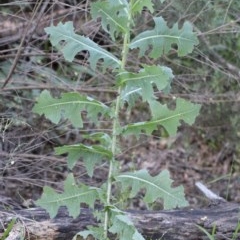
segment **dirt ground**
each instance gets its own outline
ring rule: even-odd
[[[111,42],[100,30],[100,24],[88,20],[85,24],[87,4],[83,3],[76,7],[62,3],[65,1],[57,1],[48,10],[48,6],[42,5],[43,15],[39,14],[33,22],[34,28],[29,29],[27,36],[26,45],[11,80],[5,89],[0,89],[0,195],[8,196],[21,205],[26,207],[29,199],[39,199],[44,185],[49,185],[60,191],[62,187],[62,182],[66,177],[68,170],[66,163],[66,156],[55,156],[54,147],[82,142],[82,132],[72,129],[65,121],[56,127],[43,117],[34,115],[31,110],[35,100],[42,89],[51,89],[56,95],[62,90],[74,89],[80,76],[83,85],[91,90],[93,85],[100,89],[112,83],[111,76],[99,75],[101,79],[94,79],[87,70],[82,76],[75,73],[87,62],[83,54],[76,61],[76,65],[69,66],[59,54],[54,52],[47,40],[48,38],[43,28],[50,25],[51,20],[55,22],[73,20],[77,30],[94,39],[97,43],[111,47]],[[228,135],[239,135],[238,130],[233,128],[230,133],[225,127],[212,137],[211,133],[214,129],[229,124],[223,121],[226,115],[234,108],[237,117],[229,120],[239,119],[238,115],[239,103],[239,94],[236,89],[239,85],[239,68],[237,67],[237,74],[226,66],[231,62],[223,63],[216,57],[212,58],[207,52],[205,57],[198,54],[194,55],[199,69],[189,70],[193,60],[187,62],[187,67],[180,68],[181,63],[177,59],[176,66],[170,59],[164,59],[167,63],[171,63],[176,71],[176,84],[173,88],[177,93],[182,94],[188,99],[205,104],[205,110],[194,126],[183,126],[175,138],[161,138],[157,135],[150,138],[142,136],[138,143],[135,138],[122,139],[122,152],[118,157],[123,171],[147,168],[153,176],[164,169],[168,169],[176,186],[182,184],[191,207],[200,207],[208,205],[208,200],[195,188],[195,182],[200,181],[207,185],[212,191],[229,201],[240,203],[240,154],[239,143],[232,139],[239,139],[239,136],[232,138]],[[7,15],[9,8],[0,15],[2,28],[7,31],[2,31],[0,48],[2,69],[1,69],[1,84],[3,84],[16,54],[16,50],[22,38],[23,29],[27,28],[30,17],[26,12],[31,13],[31,7],[27,7],[17,13]],[[79,182],[92,183],[99,186],[106,177],[107,170],[104,166],[99,166],[94,173],[93,179],[88,179],[85,169],[79,161],[73,171],[76,178]],[[210,83],[217,65],[227,74],[222,76],[225,85],[216,82]],[[215,48],[202,43],[199,47],[201,54]],[[170,7],[170,11],[164,11],[167,19],[179,15],[179,11],[173,12]],[[223,102],[223,107],[218,105],[211,109],[206,105],[212,103],[216,97],[216,102]],[[191,84],[196,82],[203,83],[204,88],[190,88]],[[136,110],[134,120],[138,121],[142,115],[142,111]],[[216,124],[211,127],[206,119],[210,116]],[[134,207],[143,208],[140,200],[136,200]],[[92,126],[88,123],[85,131],[92,131]],[[131,61],[135,63],[140,60],[133,55]],[[203,65],[209,65],[209,73],[204,70]],[[233,82],[229,78],[235,79],[237,84],[235,89]],[[111,91],[102,93],[107,98]],[[191,13],[194,18],[200,14]],[[215,93],[216,87],[220,88],[219,92]],[[18,9],[14,2],[12,7]],[[202,18],[206,22],[204,12]],[[201,49],[207,45],[207,50]],[[145,15],[146,20],[151,16]],[[114,51],[120,50],[114,47]],[[232,89],[230,83],[233,85],[234,91]],[[122,117],[125,122],[124,113]]]
[[[174,182],[174,187],[181,184],[184,186],[186,197],[191,207],[198,208],[209,204],[208,200],[197,189],[195,185],[195,181],[201,181],[206,185],[214,192],[229,201],[240,202],[240,195],[239,160],[237,161],[234,144],[226,144],[219,150],[215,150],[202,138],[196,133],[197,125],[192,126],[194,127],[184,126],[175,138],[162,138],[156,137],[147,138],[143,136],[138,141],[134,138],[130,138],[122,140],[123,151],[118,157],[123,171],[145,168],[153,175],[157,174],[164,169],[168,169]],[[50,185],[58,190],[62,190],[62,182],[65,178],[68,171],[66,163],[66,156],[54,156],[54,147],[64,144],[76,143],[82,141],[81,134],[77,131],[63,126],[54,126],[42,117],[37,117],[35,126],[15,122],[9,123],[8,127],[2,133],[1,149],[0,154],[0,175],[2,180],[0,183],[1,195],[10,197],[15,201],[25,207],[30,199],[36,200],[40,197],[43,185]],[[103,166],[98,166],[92,179],[88,178],[84,166],[79,162],[73,171],[78,182],[90,183],[98,186],[103,182],[107,175],[107,169]],[[145,208],[139,197],[131,207],[143,209]],[[161,208],[161,204],[156,204],[156,209]],[[1,124],[6,127],[6,121]]]

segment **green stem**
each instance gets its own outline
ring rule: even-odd
[[[119,95],[121,92],[121,88],[119,88],[118,91],[118,96],[116,100],[116,104],[115,109],[113,124],[112,141],[112,151],[113,157],[110,162],[108,175],[107,186],[107,198],[106,200],[107,206],[110,206],[111,202],[111,195],[112,185],[113,171],[115,159],[117,142],[117,130],[118,118],[118,114],[120,107],[120,99]],[[108,231],[109,213],[109,209],[105,209],[104,231],[105,239],[107,239]]]
[[[112,187],[113,173],[114,164],[116,160],[115,157],[116,153],[117,141],[118,134],[117,132],[119,115],[120,105],[121,100],[120,97],[122,89],[121,85],[118,89],[118,94],[115,107],[113,120],[112,135],[112,144],[111,149],[113,156],[113,157],[110,162],[108,175],[107,186],[107,197],[106,202],[107,206],[110,206],[111,204]],[[128,24],[127,31],[124,36],[123,48],[122,53],[121,69],[122,71],[125,67],[126,62],[129,49],[130,30],[131,20],[132,17],[129,13],[128,20]],[[108,234],[109,214],[109,209],[105,209],[104,230],[104,238],[107,239]],[[130,11],[128,12],[131,12],[132,1],[130,1],[129,6]]]

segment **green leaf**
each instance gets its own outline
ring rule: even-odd
[[[143,89],[134,87],[126,86],[125,86],[121,92],[121,94],[120,96],[122,101],[121,102],[121,107],[123,107],[124,103],[127,102],[128,104],[128,112],[134,106],[136,101],[142,96],[142,90]]]
[[[108,0],[106,1],[99,1],[95,3],[91,4],[91,14],[93,19],[98,19],[96,18],[101,17],[101,21],[103,29],[110,34],[111,38],[114,40],[120,33],[124,34],[127,30],[128,20],[128,3],[124,1],[120,0]]]
[[[173,77],[172,71],[170,68],[162,66],[149,66],[145,65],[144,68],[139,71],[139,73],[121,72],[118,76],[118,81],[120,85],[125,86],[123,89],[121,96],[122,100],[127,102],[131,105],[133,100],[137,99],[133,96],[136,95],[141,95],[144,102],[145,101],[150,101],[153,99],[154,95],[154,91],[153,87],[156,86],[159,91],[163,90],[169,86]]]
[[[143,236],[138,232],[130,218],[126,215],[120,214],[114,216],[112,222],[113,222],[111,227],[109,228],[109,232],[114,233],[112,234],[116,234],[120,237],[117,239],[122,240],[144,240]]]
[[[111,149],[111,145],[112,141],[111,137],[107,134],[103,132],[97,132],[95,133],[87,134],[83,134],[83,138],[88,139],[94,141],[99,141],[99,143],[107,149]]]
[[[153,116],[152,120],[144,122],[140,122],[128,125],[123,128],[123,134],[127,135],[130,134],[135,134],[136,136],[140,135],[144,131],[149,136],[153,131],[157,129],[159,125],[164,127],[170,136],[174,136],[177,132],[177,128],[181,125],[181,119],[190,125],[194,123],[195,119],[199,113],[201,106],[200,104],[195,104],[183,99],[176,99],[176,108],[173,110],[168,109],[167,105],[163,105],[156,101],[151,101],[150,104],[151,111]]]
[[[148,8],[151,13],[153,13],[154,9],[153,10],[153,5],[152,0],[134,0],[133,3],[132,8],[132,12],[135,13],[141,13],[144,8],[144,7]],[[159,0],[162,4],[165,0]]]
[[[45,28],[46,33],[50,34],[50,40],[53,46],[60,47],[65,59],[68,61],[72,61],[77,54],[82,51],[88,51],[90,55],[88,61],[92,69],[95,70],[97,62],[101,59],[104,61],[102,62],[104,69],[110,67],[114,69],[120,67],[120,61],[113,55],[109,52],[105,50],[88,38],[83,36],[78,35],[74,33],[73,22],[67,22],[65,23],[60,23],[56,26],[52,26]]]
[[[8,235],[12,232],[14,232],[13,228],[17,220],[16,218],[12,218],[12,220],[8,223],[7,228],[4,229],[4,233],[2,234],[1,235],[1,240],[6,240],[11,238],[13,238]]]
[[[64,193],[58,193],[50,187],[46,186],[43,189],[43,193],[40,199],[36,201],[36,205],[40,206],[47,210],[47,211],[52,219],[57,215],[58,209],[62,206],[66,206],[69,212],[69,215],[75,218],[80,214],[80,203],[84,203],[88,205],[93,209],[95,201],[98,197],[97,189],[92,187],[84,186],[86,185],[77,186],[74,179],[73,174],[69,174],[67,178],[64,182]]]
[[[144,7],[148,8],[151,13],[153,13],[154,9],[153,10],[153,5],[152,0],[135,0],[134,2],[133,0],[132,11],[134,13],[141,13]]]
[[[58,155],[65,154],[63,153],[68,153],[68,166],[71,170],[72,169],[77,161],[81,158],[82,158],[88,174],[91,178],[92,177],[95,164],[101,162],[104,158],[107,159],[111,159],[112,157],[112,152],[108,150],[104,147],[97,145],[88,146],[81,144],[77,144],[73,145],[68,145],[60,147],[56,147],[54,152]]]
[[[159,57],[164,54],[167,54],[172,48],[172,44],[176,44],[178,48],[177,51],[179,56],[184,56],[193,51],[194,45],[198,44],[198,41],[196,35],[192,30],[192,26],[189,22],[185,22],[180,30],[177,23],[170,29],[167,25],[165,21],[162,17],[155,17],[154,19],[155,25],[155,29],[147,31],[141,33],[133,39],[130,45],[131,49],[139,48],[140,50],[139,55],[141,56],[145,55],[145,53],[151,46],[151,50],[149,56],[155,59]]]
[[[205,232],[205,234],[208,238],[210,240],[215,240],[215,239],[214,235],[212,235],[204,228],[199,225],[194,224],[196,225],[195,226],[199,228],[199,230],[203,232],[204,234]]]
[[[43,114],[50,120],[57,125],[62,118],[70,120],[74,127],[83,127],[83,122],[81,114],[81,111],[87,111],[88,118],[94,122],[97,122],[98,116],[100,113],[105,114],[109,112],[109,108],[105,105],[89,97],[83,96],[75,92],[63,93],[60,98],[52,98],[48,90],[44,90],[40,95],[33,109],[33,113]]]
[[[173,188],[171,186],[173,181],[170,178],[169,172],[166,170],[162,171],[161,173],[154,177],[150,176],[147,170],[142,170],[135,172],[122,174],[116,177],[116,180],[121,182],[123,190],[131,189],[130,197],[135,197],[138,191],[144,188],[146,191],[144,198],[145,203],[151,203],[155,202],[158,198],[162,198],[164,205],[164,209],[171,209],[177,207],[183,207],[188,205],[188,203],[185,199],[184,194],[184,190],[182,186],[177,187]]]
[[[96,239],[100,240],[104,239],[105,240],[104,234],[104,230],[103,227],[99,226],[97,227],[91,226],[87,226],[87,229],[89,230],[85,230],[78,233],[77,234],[73,239],[73,240],[77,240],[80,239],[76,236],[81,236],[85,239],[89,239],[90,238],[86,238],[90,235]],[[107,238],[106,240],[108,240]]]

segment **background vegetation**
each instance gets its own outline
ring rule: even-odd
[[[1,137],[0,184],[1,194],[10,196],[27,205],[27,199],[38,199],[43,185],[47,184],[62,190],[61,182],[65,177],[67,169],[64,158],[53,156],[53,148],[60,145],[81,142],[84,132],[76,132],[67,121],[55,126],[45,119],[33,114],[31,109],[36,98],[43,89],[49,89],[56,96],[65,91],[72,90],[90,94],[108,102],[115,93],[111,87],[113,83],[110,75],[91,71],[86,64],[87,53],[82,53],[71,63],[66,63],[61,55],[53,49],[43,28],[61,21],[73,21],[78,33],[86,35],[112,52],[117,52],[118,46],[113,44],[100,27],[100,23],[90,20],[88,5],[90,1],[40,1],[1,1],[0,8],[0,81],[2,88],[0,92],[0,121]],[[142,137],[138,145],[133,138],[121,143],[125,150],[119,157],[123,169],[146,167],[154,174],[160,169],[168,168],[177,182],[185,186],[187,198],[193,206],[205,204],[204,199],[195,191],[194,182],[200,180],[212,184],[211,188],[225,198],[232,201],[240,201],[239,172],[240,156],[240,118],[239,114],[240,86],[239,77],[240,67],[240,2],[236,0],[184,0],[180,1],[168,0],[159,7],[156,14],[164,17],[169,24],[187,20],[194,24],[195,29],[198,33],[200,44],[195,48],[194,53],[184,58],[178,58],[174,51],[161,59],[161,63],[171,67],[175,75],[173,82],[173,90],[166,98],[171,99],[177,95],[204,105],[194,127],[184,126],[176,138],[161,138],[165,133],[160,129],[150,140]],[[126,116],[124,111],[121,116],[123,123],[133,119],[140,120],[148,115],[144,106],[139,103],[139,108]],[[135,35],[147,26],[151,27],[153,23],[149,12],[145,11],[139,18],[138,31],[131,33]],[[106,176],[104,166],[100,166],[93,180],[97,186]],[[86,181],[84,168],[79,163],[74,170],[80,181]],[[85,122],[87,132],[91,132],[95,126]],[[109,122],[101,122],[101,128],[109,129]],[[139,62],[137,55],[132,54],[131,61]],[[144,208],[136,198],[136,203],[133,207]],[[163,103],[166,99],[159,92],[159,98]],[[158,63],[145,57],[146,63]]]

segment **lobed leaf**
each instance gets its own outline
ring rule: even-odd
[[[58,193],[50,187],[46,186],[43,189],[43,193],[40,199],[35,202],[38,206],[44,207],[49,214],[52,219],[57,215],[58,209],[62,206],[66,206],[69,212],[69,215],[75,218],[80,214],[80,203],[84,203],[88,205],[93,209],[95,201],[98,197],[98,193],[96,188],[85,186],[86,185],[77,186],[74,179],[73,174],[69,174],[67,178],[64,182],[64,193]]]
[[[122,101],[121,102],[121,107],[123,106],[126,101],[128,104],[128,110],[132,110],[131,109],[135,104],[135,103],[142,95],[142,89],[140,88],[132,87],[128,86],[125,86],[121,92],[121,94],[120,96]]]
[[[91,98],[79,94],[75,92],[63,93],[60,98],[52,98],[49,91],[45,90],[40,94],[34,107],[33,110],[34,113],[43,114],[50,120],[57,125],[62,118],[70,120],[74,127],[83,127],[83,122],[81,114],[81,111],[87,111],[88,118],[94,122],[97,122],[98,116],[100,113],[103,114],[109,113],[109,109],[106,105]]]
[[[145,189],[146,191],[144,198],[145,203],[153,203],[159,198],[163,199],[164,209],[171,209],[177,207],[183,207],[188,205],[188,203],[185,199],[184,194],[184,190],[182,186],[177,187],[173,188],[171,186],[173,181],[171,179],[168,171],[166,170],[162,171],[161,173],[154,177],[150,176],[146,169],[140,170],[136,172],[120,174],[120,175],[116,177],[116,180],[121,182],[123,190],[131,189],[130,197],[135,197],[138,192],[142,189]]]
[[[110,67],[114,69],[120,67],[120,61],[113,55],[109,52],[102,48],[94,42],[88,38],[74,33],[74,28],[72,22],[68,22],[64,23],[60,23],[56,26],[52,26],[45,28],[46,33],[50,34],[50,40],[53,46],[59,46],[65,58],[68,61],[72,61],[77,54],[82,51],[89,51],[89,57],[88,61],[92,69],[95,70],[98,61],[103,60],[102,64],[104,68]]]
[[[75,237],[74,236],[73,240],[79,240],[79,238],[78,236],[84,237],[82,238],[84,239],[92,239],[93,236],[94,239],[99,240],[105,239],[105,238],[104,235],[104,231],[103,227],[99,226],[98,227],[92,226],[87,226],[87,229],[89,230],[84,230],[77,233]],[[88,238],[89,234],[91,237],[89,238]],[[106,239],[106,240],[110,240],[108,239]],[[80,239],[82,239],[81,237]]]
[[[145,6],[151,13],[153,13],[154,9],[153,10],[153,5],[154,5],[152,0],[134,0],[132,6],[132,12],[135,13],[141,13]],[[162,4],[165,0],[159,0]]]
[[[192,26],[189,22],[185,22],[180,30],[177,23],[171,28],[168,27],[166,21],[161,17],[155,17],[154,19],[155,25],[154,29],[140,33],[139,35],[134,38],[130,44],[131,49],[139,48],[140,50],[139,55],[142,56],[146,53],[147,50],[151,48],[149,56],[155,59],[159,57],[164,54],[166,54],[172,49],[172,45],[175,44],[177,45],[177,52],[179,56],[184,56],[193,51],[194,45],[198,45],[198,41],[196,35],[192,30]]]
[[[112,220],[112,225],[109,229],[109,233],[110,232],[119,236],[119,240],[127,240],[125,239],[132,240],[144,240],[143,236],[138,232],[130,218],[127,215],[123,214],[114,215],[114,216]]]
[[[123,134],[127,135],[130,134],[134,134],[138,136],[144,131],[149,136],[153,131],[157,129],[159,125],[164,127],[170,136],[174,136],[177,132],[177,129],[180,125],[182,120],[191,125],[194,123],[195,119],[199,113],[201,106],[200,104],[195,104],[183,99],[176,99],[176,108],[173,110],[168,109],[167,105],[163,105],[156,101],[151,101],[150,106],[153,118],[150,121],[134,123],[128,125],[123,128]]]
[[[77,161],[81,158],[82,158],[88,174],[91,178],[92,177],[95,164],[100,163],[104,158],[107,159],[111,159],[112,157],[112,152],[106,149],[105,147],[98,145],[87,146],[82,144],[76,144],[74,145],[66,145],[61,147],[57,147],[55,148],[55,152],[58,156],[59,155],[66,153],[68,154],[68,166],[71,170],[72,169]]]
[[[153,10],[153,5],[152,0],[135,0],[134,2],[133,0],[132,8],[132,12],[135,13],[141,13],[144,7],[148,8],[151,13],[153,13],[154,9]]]
[[[112,139],[107,133],[101,132],[95,132],[97,133],[85,134],[84,133],[83,138],[95,141],[99,141],[99,143],[103,146],[107,148],[105,149],[111,149],[111,145]]]
[[[127,30],[128,20],[128,4],[126,1],[120,0],[108,0],[104,1],[99,1],[91,4],[91,14],[93,19],[98,19],[96,18],[101,17],[101,23],[104,30],[109,33],[112,39],[115,40],[115,36],[116,38],[120,33],[124,34]]]
[[[139,71],[139,73],[121,72],[118,76],[118,81],[120,85],[124,86],[122,93],[121,92],[121,97],[123,101],[127,101],[131,106],[138,96],[142,97],[143,101],[152,101],[154,94],[154,86],[156,86],[159,91],[163,90],[169,86],[173,77],[172,71],[170,68],[162,66],[149,66],[145,65],[144,68]]]

